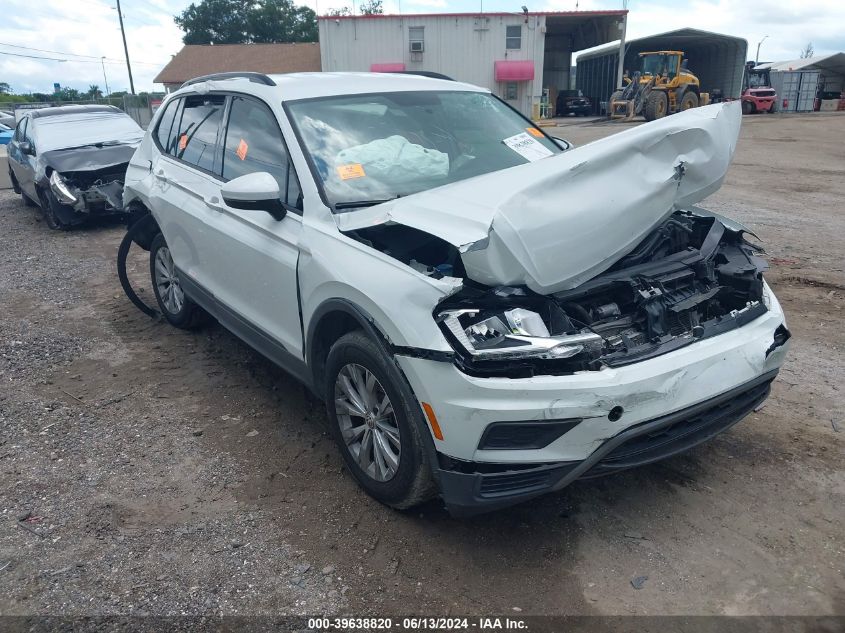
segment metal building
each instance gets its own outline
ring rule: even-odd
[[[556,91],[570,88],[570,69],[573,53],[618,39],[624,34],[627,10],[612,11],[419,14],[352,16],[325,16],[318,18],[322,71],[425,71],[441,73],[454,79],[486,87],[528,116],[537,116],[545,96],[553,104]]]
[[[632,74],[638,67],[638,56],[640,52],[667,50],[684,51],[689,69],[700,79],[702,92],[720,91],[724,98],[739,98],[742,91],[742,83],[747,50],[747,41],[741,38],[693,29],[682,29],[627,41],[625,47],[624,68]],[[618,87],[616,71],[619,57],[619,45],[610,45],[579,55],[577,59],[577,87],[596,104],[606,102],[613,91]]]
[[[845,90],[845,53],[840,52],[832,55],[794,60],[759,64],[754,70],[768,70],[771,84],[778,94],[776,105],[777,111],[796,112],[807,112],[815,109],[817,99],[838,98]]]

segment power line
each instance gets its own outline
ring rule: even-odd
[[[0,45],[27,50],[49,53],[52,53],[66,56],[81,57],[88,58],[100,62],[101,56],[78,54],[69,52],[38,48],[1,42]],[[124,61],[112,58],[106,57],[106,62],[119,63],[124,63]],[[144,62],[134,62],[137,63],[159,66],[162,63]],[[71,61],[78,61],[76,60],[68,60]]]
[[[70,59],[39,56],[31,55],[0,50],[0,54],[33,59],[72,63],[101,63],[100,59],[94,60]],[[110,60],[107,58],[103,63],[123,65],[125,62],[118,60]],[[157,66],[161,66],[161,64],[153,64]]]

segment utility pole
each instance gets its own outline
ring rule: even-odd
[[[110,92],[104,64],[105,56],[101,56],[101,62],[103,73],[106,91],[106,97],[108,98]]]
[[[755,59],[755,66],[759,64],[759,54],[761,45],[768,37],[768,35],[767,35],[758,43],[756,56]]]
[[[613,89],[614,91],[623,86],[623,79],[625,59],[626,38],[627,18],[627,14],[622,17],[622,22],[618,23],[618,28],[621,32],[618,59],[618,63],[616,75],[616,82]]]
[[[116,0],[117,10],[118,13],[124,48],[127,67],[129,78],[131,94],[135,94],[134,84],[132,74],[127,45],[123,20],[120,3],[120,0]]]

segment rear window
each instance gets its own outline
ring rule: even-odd
[[[214,171],[214,162],[219,130],[225,103],[225,97],[221,95],[185,97],[176,143],[175,156],[184,161],[207,171]]]
[[[171,141],[175,136],[175,130],[173,130],[173,124],[177,110],[179,105],[180,99],[173,99],[167,104],[158,124],[156,131],[156,138],[160,147],[166,152],[170,153],[174,153],[175,144]]]

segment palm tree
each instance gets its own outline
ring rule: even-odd
[[[102,96],[102,93],[98,85],[90,85],[88,90],[87,95],[92,101]]]

